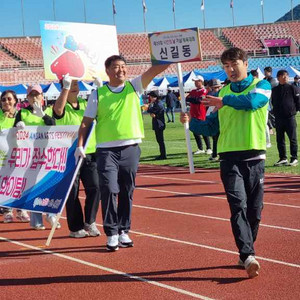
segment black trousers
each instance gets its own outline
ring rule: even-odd
[[[100,187],[103,224],[104,231],[107,236],[118,234],[122,231],[129,232],[131,225],[131,219],[133,195],[135,184],[135,179],[141,151],[138,144],[128,146],[109,148],[98,148],[96,153]]]
[[[98,176],[96,160],[96,154],[87,154],[85,159],[83,161],[79,171],[75,180],[66,204],[67,220],[68,226],[70,231],[76,231],[80,230],[84,228],[84,223],[93,224],[91,223],[95,222],[99,206],[100,196],[99,180]],[[81,205],[79,198],[79,194],[80,178],[82,182],[85,190],[86,196],[84,210],[84,216]]]
[[[261,212],[263,208],[264,178],[264,170],[265,160],[254,160],[252,161],[243,161],[239,162],[225,161],[221,161],[220,165],[221,177],[224,186],[231,212],[231,225],[236,244],[239,250],[241,260],[245,261],[249,255],[255,255],[254,247],[254,243],[257,237],[261,216]]]
[[[213,142],[213,150],[212,157],[217,157],[217,144],[219,136],[219,134],[218,134],[214,136],[212,136]]]
[[[157,129],[159,130],[155,130],[155,132],[156,140],[159,145],[160,152],[160,156],[165,157],[166,157],[166,150],[164,140],[164,132],[165,131]]]
[[[285,140],[285,133],[287,134],[290,142],[290,149],[291,159],[297,159],[298,144],[297,143],[297,125],[295,116],[291,116],[293,117],[283,119],[279,118],[276,118],[276,135],[277,147],[279,154],[279,158],[282,159],[287,159]]]
[[[194,136],[197,144],[197,146],[199,150],[203,150],[203,146],[201,138],[201,135],[196,135],[198,134],[193,133]],[[210,140],[208,136],[202,136],[206,145],[206,149],[211,149],[211,147]]]

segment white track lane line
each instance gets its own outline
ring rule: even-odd
[[[180,192],[176,192],[167,190],[163,190],[147,188],[136,187],[136,189],[151,191],[165,193],[183,195],[189,196],[193,196],[197,195],[199,197],[210,198],[217,199],[221,199],[226,200],[226,197],[216,196],[211,196],[199,194],[190,193]],[[300,209],[300,206],[285,204],[275,203],[265,202],[264,200],[264,205],[268,205],[284,207]]]
[[[123,276],[128,278],[146,283],[179,293],[185,295],[200,299],[207,300],[214,300],[202,295],[191,292],[165,284],[155,281],[149,280],[145,278],[133,275],[117,270],[113,269],[86,261],[75,258],[74,257],[58,253],[49,250],[43,249],[30,245],[2,237],[0,237],[0,241],[4,241],[9,242],[22,247],[42,252],[43,253],[50,254],[61,258],[81,264],[87,266],[94,268],[99,269],[106,272]]]
[[[218,220],[223,221],[230,222],[230,220],[225,218],[216,217],[205,215],[190,213],[188,213],[184,212],[158,208],[145,206],[139,205],[135,205],[134,203],[133,207],[158,211],[166,212],[175,214],[191,216],[205,218],[214,220]],[[270,228],[284,230],[296,232],[300,232],[300,229],[297,229],[279,226],[271,225],[260,223],[260,226]]]
[[[192,179],[167,177],[162,176],[144,175],[139,175],[139,177],[146,177],[150,178],[167,180],[178,181],[195,182],[213,184],[221,184],[221,181],[211,181]],[[273,190],[278,190],[295,191],[299,191],[299,188],[290,188],[278,187],[274,187],[268,186],[268,183],[265,183],[265,189],[270,190],[275,189]],[[299,179],[300,181],[300,178],[296,178]]]

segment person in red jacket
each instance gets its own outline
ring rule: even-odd
[[[199,120],[205,120],[206,118],[206,108],[201,102],[202,98],[206,96],[208,92],[205,88],[204,85],[204,79],[201,75],[197,75],[193,80],[195,84],[196,89],[192,90],[188,96],[187,95],[186,102],[190,102],[190,114],[191,118],[195,118]],[[205,153],[200,135],[193,133],[194,136],[198,147],[198,150],[193,154],[198,154]],[[202,136],[206,145],[206,154],[212,155],[212,152],[209,137],[207,136]]]

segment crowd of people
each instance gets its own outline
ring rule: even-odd
[[[101,234],[95,223],[100,202],[104,232],[107,237],[106,247],[108,251],[115,251],[122,247],[133,247],[133,241],[130,236],[133,195],[137,170],[141,151],[139,145],[144,137],[144,130],[140,99],[151,80],[157,75],[167,69],[169,65],[159,65],[153,66],[140,76],[128,81],[126,63],[122,56],[114,55],[105,60],[105,67],[109,80],[106,85],[99,84],[86,101],[78,96],[79,90],[77,81],[71,79],[67,73],[61,81],[62,91],[54,105],[50,107],[45,106],[42,89],[39,85],[30,86],[27,91],[28,107],[16,109],[17,99],[14,91],[6,91],[1,94],[0,130],[13,127],[21,129],[31,126],[79,125],[78,144],[75,153],[76,162],[80,159],[82,163],[66,203],[67,225],[72,238],[96,237]],[[195,88],[185,96],[190,110],[180,115],[181,123],[189,122],[197,145],[195,155],[203,153],[209,154],[212,161],[219,160],[221,176],[231,212],[231,224],[234,237],[240,256],[238,264],[244,266],[250,278],[257,277],[260,267],[255,257],[254,244],[257,237],[263,204],[263,193],[264,171],[268,134],[275,125],[279,160],[275,165],[297,165],[297,126],[295,117],[300,108],[298,76],[293,84],[288,84],[288,74],[286,70],[279,70],[276,81],[272,76],[272,67],[265,67],[265,80],[259,80],[255,72],[247,73],[248,61],[246,53],[238,48],[230,48],[222,54],[221,61],[228,78],[225,83],[215,78],[207,82],[200,74],[194,78]],[[148,103],[144,104],[144,109],[150,114],[160,154],[155,159],[160,160],[168,159],[164,139],[164,131],[166,127],[165,115],[168,123],[175,122],[175,108],[179,98],[169,89],[164,102],[157,91],[151,91],[148,96]],[[37,230],[45,229],[42,213],[30,212],[30,218],[26,211],[18,209],[16,215],[19,220],[30,223],[31,227]],[[3,207],[4,223],[13,222],[13,210]],[[290,140],[290,161],[287,160],[284,136],[286,132]],[[80,180],[83,184],[85,193],[84,209],[79,199],[79,190]],[[96,120],[96,124],[86,149],[84,144],[90,127]],[[45,219],[52,225],[57,224],[57,228],[62,227],[50,213]],[[204,151],[202,138],[206,147]]]

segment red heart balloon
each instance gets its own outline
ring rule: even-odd
[[[71,77],[81,78],[84,74],[85,70],[84,65],[80,57],[76,52],[66,51],[55,60],[51,65],[51,69],[52,73],[56,74],[56,75],[59,80],[63,78],[63,75],[66,75],[68,72]]]

